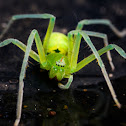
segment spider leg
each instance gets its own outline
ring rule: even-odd
[[[58,83],[58,87],[62,89],[69,89],[70,86],[73,80],[73,75],[70,75],[69,79],[68,80],[67,84],[63,85],[62,83]]]
[[[112,86],[111,82],[109,78],[106,70],[102,60],[94,46],[90,39],[88,35],[83,31],[82,31],[75,30],[68,33],[69,34],[77,34],[78,37],[78,35],[82,36],[91,49],[95,56],[95,57],[98,61],[98,63],[100,67],[104,77],[106,81],[112,96],[114,101],[115,101],[116,104],[120,109],[121,105],[118,100],[116,96],[115,92]],[[122,53],[122,49],[119,53],[120,54],[124,53],[124,50]],[[75,71],[71,71],[72,73],[76,71],[75,69]],[[76,53],[78,53],[77,51]]]
[[[73,43],[73,38],[72,34],[68,34],[68,39],[69,43],[68,48],[68,58],[70,65],[71,69],[70,67],[71,71],[74,71],[76,69],[78,54],[77,53],[73,53],[73,50],[77,50],[75,51],[79,50],[79,44],[77,44],[79,40],[79,43],[81,39],[80,38],[82,37],[78,36],[76,38],[75,43]],[[70,86],[73,80],[73,75],[69,75],[69,76],[64,77],[69,79],[68,80],[67,84],[63,85],[62,83],[58,83],[58,87],[62,89],[68,89]]]
[[[101,33],[97,32],[87,31],[84,30],[85,33],[90,36],[98,37],[103,39],[104,41],[105,46],[109,45],[108,44],[108,39],[106,34]],[[109,61],[110,66],[111,66],[112,71],[114,71],[115,67],[112,61],[112,59],[110,51],[107,51],[107,57]]]
[[[48,43],[48,41],[53,30],[55,22],[55,17],[53,15],[49,14],[23,14],[19,15],[16,15],[12,16],[8,24],[7,25],[7,26],[3,31],[0,36],[0,39],[2,39],[2,38],[6,33],[15,20],[24,19],[29,19],[27,18],[34,19],[32,18],[46,19],[50,19],[48,27],[45,38],[44,37],[44,41],[43,45],[45,49],[46,50]]]
[[[18,126],[19,122],[20,122],[21,114],[22,106],[23,96],[23,92],[24,84],[23,80],[25,76],[26,68],[28,60],[29,55],[34,38],[35,34],[35,33],[32,32],[32,35],[31,33],[28,39],[28,43],[26,49],[25,56],[24,57],[22,66],[20,75],[19,80],[19,90],[18,95],[17,110],[17,116],[15,121],[14,126]]]
[[[106,25],[110,27],[111,30],[112,28],[112,30],[118,37],[122,37],[126,36],[126,29],[122,30],[124,31],[119,31],[111,22],[110,20],[104,19],[84,19],[86,20],[81,20],[78,24],[76,28],[76,30],[82,30],[83,26],[86,25],[99,24]]]
[[[81,39],[82,37],[81,38],[79,31],[76,36],[74,41],[73,46],[71,49],[71,53],[72,51],[70,58],[70,62],[69,60],[70,65],[71,73],[73,73],[73,70],[74,72],[77,66],[77,63],[78,57],[80,46]],[[70,31],[68,34],[68,40],[72,40],[71,39],[72,35]],[[68,57],[69,55],[69,50],[70,46],[68,49]],[[73,41],[69,41],[71,42]]]
[[[71,58],[73,49],[74,41],[73,43],[73,38],[72,34],[68,34],[68,43],[69,41],[68,45],[69,43],[68,48],[68,56],[69,64],[71,62]]]
[[[73,44],[72,34],[68,34],[69,47],[68,50],[68,58],[70,65],[71,73],[74,72],[77,66],[77,62],[79,50],[81,39],[81,35],[80,37],[79,33],[75,39],[75,41]],[[71,75],[68,77],[65,78],[69,78],[67,84],[64,85],[60,83],[58,84],[59,88],[64,89],[68,89],[70,86],[73,80],[73,75]]]
[[[42,43],[39,35],[37,31],[38,30],[33,29],[35,30],[32,30],[31,34],[33,34],[35,39],[36,44],[38,52],[38,54],[32,50],[30,50],[30,55],[29,53],[30,57],[31,57],[41,64],[44,66],[42,67],[46,66],[46,59],[44,49],[42,45]],[[26,45],[23,44],[23,43],[16,39],[8,39],[4,40],[4,41],[0,43],[0,47],[6,46],[7,45],[11,43],[15,44],[17,46],[25,52],[26,50]]]
[[[11,43],[11,42],[17,46],[25,52],[25,54],[22,66],[20,75],[19,80],[19,90],[18,95],[17,110],[17,118],[15,122],[14,126],[17,126],[19,123],[21,116],[22,103],[23,97],[23,90],[24,84],[23,80],[25,75],[27,63],[28,62],[28,58],[29,56],[36,60],[37,62],[41,62],[39,63],[43,66],[41,67],[47,68],[47,64],[44,50],[38,33],[37,30],[32,30],[32,31],[28,39],[28,41],[27,48],[23,43],[18,40],[14,39],[10,39],[4,40],[4,41],[0,43],[0,47],[6,46],[7,45]],[[31,50],[32,42],[33,44],[34,38],[35,40],[38,52],[38,54],[35,52]]]
[[[22,106],[23,94],[23,90],[24,84],[23,80],[25,76],[26,68],[28,60],[29,55],[31,50],[31,47],[34,41],[34,38],[36,43],[36,44],[40,60],[40,62],[44,68],[47,64],[46,63],[46,59],[43,47],[38,33],[37,30],[32,30],[32,31],[28,39],[27,46],[25,52],[25,54],[21,70],[19,80],[19,88],[18,95],[17,110],[17,117],[15,121],[14,126],[18,126],[19,122],[20,122],[21,114]]]
[[[24,44],[20,41],[16,39],[10,39],[12,38],[8,39],[7,39],[2,42],[0,42],[0,47],[3,47],[11,43],[12,43],[18,47],[25,52],[26,50],[26,45]],[[29,56],[35,60],[35,61],[40,62],[40,59],[38,54],[32,50],[31,49]]]
[[[118,46],[114,44],[109,44],[109,45],[103,48],[98,51],[99,56],[100,56],[108,51],[115,49],[122,57],[126,59],[126,54],[123,49]],[[91,55],[85,58],[77,64],[76,70],[73,72],[77,72],[78,71],[87,65],[91,62],[96,59],[95,55],[93,54],[91,54]]]

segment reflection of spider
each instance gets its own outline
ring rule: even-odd
[[[100,55],[101,55],[107,52],[108,59],[111,66],[112,70],[114,70],[114,65],[113,65],[111,56],[109,50],[115,49],[122,57],[126,58],[126,54],[125,53],[121,48],[116,45],[112,44],[108,45],[108,43],[107,36],[104,34],[95,32],[87,31],[82,31],[82,29],[84,25],[97,24],[102,24],[107,25],[120,37],[122,37],[126,35],[126,31],[119,32],[111,23],[109,20],[100,20],[102,19],[94,20],[83,20],[79,22],[76,28],[76,30],[70,31],[67,36],[61,33],[55,32],[53,32],[53,30],[55,22],[55,18],[53,15],[49,14],[27,14],[23,15],[17,15],[13,16],[8,25],[1,35],[0,38],[5,34],[13,22],[15,20],[29,18],[35,18],[50,19],[49,25],[44,39],[43,44],[42,43],[40,39],[40,37],[37,31],[38,30],[32,30],[32,31],[28,39],[28,41],[27,46],[23,44],[23,43],[16,39],[7,39],[0,43],[0,47],[2,47],[11,43],[11,42],[17,46],[22,50],[26,53],[25,54],[23,62],[19,79],[19,89],[17,107],[17,118],[14,125],[17,126],[19,123],[21,115],[22,102],[23,96],[23,89],[24,85],[23,81],[26,70],[26,67],[28,60],[29,55],[32,58],[36,61],[40,63],[40,68],[43,69],[49,70],[49,78],[53,78],[56,77],[58,81],[60,81],[64,78],[68,78],[68,82],[64,85],[60,83],[57,85],[62,89],[68,89],[70,86],[73,80],[73,76],[72,74],[78,71],[91,62],[96,59],[97,59],[99,65],[104,76],[111,93],[113,98],[115,102],[119,108],[121,107],[120,103],[119,103],[107,73],[104,65],[100,57]],[[77,63],[80,44],[82,37],[91,49],[93,53],[93,54],[84,59],[78,63]],[[104,41],[105,47],[98,51],[95,48],[89,37],[90,36],[99,37],[104,39]],[[38,54],[32,50],[31,49],[32,44],[34,40],[35,39],[36,44],[38,52]]]

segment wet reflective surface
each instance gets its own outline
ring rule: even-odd
[[[126,112],[126,84],[125,86],[126,81],[125,77],[120,78],[113,81],[113,85],[117,94],[119,100],[122,104],[122,108],[118,109],[112,99],[109,91],[106,85],[106,83],[100,83],[97,85],[82,86],[75,89],[64,90],[60,90],[57,86],[57,81],[53,80],[47,80],[47,78],[43,79],[36,75],[35,77],[31,76],[37,73],[35,73],[31,74],[31,75],[26,77],[25,81],[26,85],[26,88],[24,88],[24,94],[23,109],[22,116],[20,124],[20,126],[57,126],[55,125],[62,126],[105,126],[109,124],[111,125],[118,126],[125,126],[126,124],[126,118],[125,120]],[[15,118],[16,103],[17,95],[17,90],[12,90],[12,91],[8,89],[8,90],[0,92],[0,126],[12,126]],[[10,85],[13,85],[18,82],[12,79]],[[47,74],[42,72],[43,76]],[[47,83],[46,87],[43,83]],[[32,82],[31,80],[32,77]],[[41,81],[41,86],[40,84]]]

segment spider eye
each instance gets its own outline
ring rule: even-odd
[[[64,65],[60,65],[56,63],[57,66],[64,67]]]

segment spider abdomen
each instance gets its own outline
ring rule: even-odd
[[[68,40],[67,36],[61,33],[57,32],[53,32],[50,37],[49,42],[49,44],[47,46],[47,51],[48,55],[50,53],[58,53],[66,55],[68,52]]]

